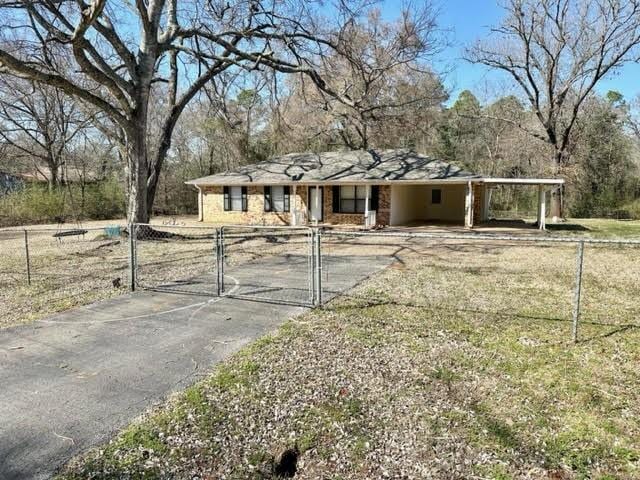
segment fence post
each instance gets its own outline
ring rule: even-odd
[[[24,242],[25,250],[26,262],[26,266],[27,282],[29,286],[31,285],[31,281],[30,260],[29,248],[28,237],[28,232],[25,228],[24,231]]]
[[[219,256],[219,290],[220,294],[224,293],[225,287],[224,275],[225,261],[225,246],[224,231],[224,227],[221,227],[219,232],[219,250],[218,248]]]
[[[577,343],[578,339],[578,325],[580,317],[580,310],[582,283],[584,252],[584,242],[580,241],[578,244],[576,259],[576,272],[574,296],[573,314],[572,337],[574,343]]]
[[[315,283],[316,291],[316,306],[322,306],[322,266],[321,243],[321,230],[317,228],[315,237],[316,237],[314,257],[315,255],[315,271],[316,279]]]
[[[215,258],[216,264],[215,262],[216,276],[216,295],[219,297],[221,293],[221,288],[220,276],[221,272],[220,265],[220,231],[217,227],[215,230]]]
[[[308,268],[308,277],[309,297],[309,301],[311,306],[316,306],[315,281],[315,233],[313,229],[309,227],[308,236],[308,260],[307,264]]]
[[[130,278],[130,290],[135,292],[136,282],[136,239],[135,224],[130,222],[128,226],[129,234],[129,256]]]

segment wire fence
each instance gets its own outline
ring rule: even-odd
[[[48,229],[0,230],[0,318],[7,323],[16,323],[139,288],[211,296],[223,296],[306,306],[321,306],[339,295],[354,307],[384,304],[426,307],[443,311],[472,313],[480,315],[512,315],[523,319],[568,322],[567,334],[577,340],[580,326],[591,324],[634,326],[640,312],[640,240],[601,240],[577,237],[471,234],[338,230],[302,227],[200,226],[133,224],[71,230]]]
[[[110,227],[69,230],[50,229],[0,230],[0,323],[12,324],[49,314],[75,306],[121,294],[127,290],[129,248],[125,228],[115,225]]]
[[[383,304],[426,307],[447,312],[465,312],[480,315],[509,315],[526,319],[564,322],[568,325],[567,334],[576,342],[581,324],[611,325],[626,328],[636,325],[640,309],[640,240],[603,240],[571,237],[452,234],[327,231],[322,234],[322,289],[330,295],[340,294],[355,305],[368,306]],[[359,277],[371,277],[364,285],[351,289],[341,289],[351,273],[359,271]],[[369,273],[386,268],[385,276],[374,276]]]
[[[134,271],[134,287],[186,293],[210,295],[216,294],[216,229],[210,227],[196,226],[134,224],[130,229],[134,232],[131,245]]]

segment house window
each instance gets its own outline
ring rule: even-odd
[[[264,212],[290,212],[290,186],[264,186]]]
[[[364,213],[366,200],[366,186],[334,186],[332,192],[333,213]],[[370,188],[369,203],[369,210],[378,210],[379,186],[373,184]]]
[[[441,189],[432,189],[431,192],[431,204],[441,204],[442,198],[442,193]]]
[[[366,195],[366,186],[341,186],[340,188],[339,209],[340,213],[364,213],[365,209]]]
[[[224,211],[247,211],[247,187],[233,186],[226,186],[223,188],[224,194]]]

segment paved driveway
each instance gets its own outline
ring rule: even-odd
[[[206,374],[210,367],[253,340],[271,331],[288,318],[304,311],[303,307],[192,294],[143,291],[68,311],[30,325],[0,330],[0,480],[39,478],[50,478],[60,466],[74,455],[91,446],[104,442],[149,406],[164,399],[170,393],[184,388]],[[366,261],[345,257],[338,262],[349,273],[333,286],[332,295],[344,291],[390,262],[389,257],[376,257]],[[265,275],[265,262],[240,269],[244,277],[239,280],[230,273],[226,287],[249,295],[255,287],[249,281]],[[299,282],[295,275],[280,275],[289,282]]]

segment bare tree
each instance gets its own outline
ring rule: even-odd
[[[335,49],[331,54],[322,57],[319,70],[326,84],[330,86],[330,95],[324,89],[307,88],[304,76],[294,88],[294,94],[302,97],[302,101],[313,108],[320,118],[326,117],[323,134],[335,134],[341,143],[351,149],[368,149],[372,139],[376,139],[376,146],[380,146],[379,127],[386,128],[400,120],[407,121],[419,112],[425,112],[440,105],[447,97],[439,78],[428,66],[429,60],[444,47],[444,37],[437,25],[437,11],[430,2],[424,2],[421,8],[407,7],[402,10],[399,19],[392,21],[384,21],[379,10],[373,9],[359,21],[352,21],[342,30],[335,43]]]
[[[632,102],[628,116],[628,124],[634,137],[636,144],[640,145],[640,95],[638,95]]]
[[[130,221],[145,222],[149,220],[162,165],[170,146],[175,125],[187,105],[205,85],[222,72],[235,68],[257,69],[270,68],[287,73],[304,73],[318,85],[333,94],[307,58],[314,55],[323,55],[334,46],[333,39],[341,26],[318,20],[315,2],[287,0],[207,0],[138,0],[131,2],[120,0],[97,0],[70,2],[39,0],[0,0],[0,14],[5,22],[0,47],[0,72],[51,85],[99,109],[110,119],[112,126],[105,126],[105,131],[118,139],[126,164],[128,191],[128,217]],[[149,138],[149,114],[154,99],[164,107],[157,140]],[[344,24],[358,12],[358,6],[344,0],[336,7]],[[62,51],[71,59],[62,69],[57,59]]]
[[[65,165],[68,154],[68,148],[79,135],[90,127],[91,116],[84,113],[73,100],[61,91],[29,81],[12,78],[0,78],[0,138],[16,153],[13,158],[23,158],[30,169],[47,179],[50,189],[64,181]]]
[[[523,93],[540,123],[542,130],[532,129],[522,125],[517,125],[533,136],[550,144],[554,150],[550,171],[557,176],[570,160],[570,145],[571,135],[584,103],[599,81],[626,62],[635,60],[640,39],[640,0],[509,0],[505,5],[506,17],[500,26],[492,29],[493,38],[479,42],[468,51],[468,60],[505,72],[511,76]],[[554,218],[562,217],[560,189],[552,193],[550,212]]]

